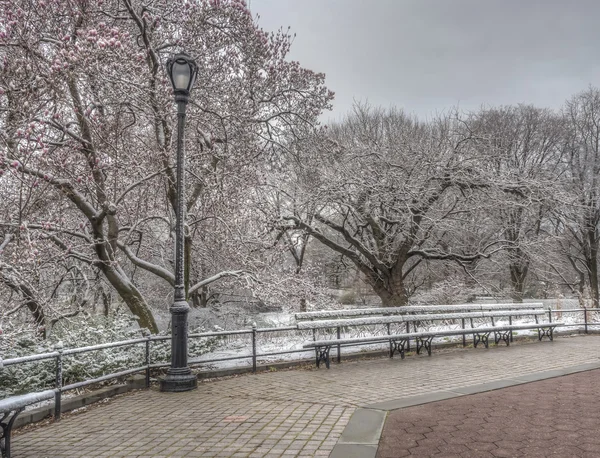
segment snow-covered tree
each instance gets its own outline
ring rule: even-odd
[[[57,204],[64,210],[58,222],[39,211],[26,222],[14,212],[7,211],[2,227],[5,235],[14,233],[22,223],[46,236],[48,242],[63,248],[63,256],[70,256],[99,270],[136,317],[140,326],[156,332],[158,328],[141,284],[134,280],[136,269],[172,285],[172,233],[175,203],[173,145],[175,113],[171,91],[163,66],[168,56],[183,49],[195,58],[200,69],[188,116],[187,140],[189,185],[186,204],[190,216],[186,240],[187,292],[194,295],[212,282],[248,269],[232,247],[248,239],[235,236],[248,218],[244,188],[261,181],[263,155],[298,127],[315,124],[320,112],[328,106],[333,94],[323,85],[324,77],[286,59],[292,39],[287,32],[267,33],[259,28],[242,0],[160,1],[115,0],[91,2],[61,0],[0,2],[0,127],[2,186],[15,186],[20,182],[43,189],[53,202],[45,208],[49,214]],[[221,256],[206,247],[215,244]],[[12,208],[14,201],[1,203]],[[226,241],[230,249],[220,250]]]
[[[471,147],[472,134],[456,116],[450,114],[424,124],[396,110],[385,111],[357,105],[354,113],[339,125],[332,127],[328,135],[302,145],[304,162],[312,174],[305,174],[303,209],[298,203],[280,216],[281,229],[300,229],[353,263],[386,306],[405,305],[416,288],[423,283],[423,274],[418,271],[431,261],[450,261],[468,264],[499,249],[502,242],[490,236],[488,229],[472,218],[478,203],[478,189],[490,186],[483,180],[477,162],[480,158]]]

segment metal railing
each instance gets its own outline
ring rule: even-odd
[[[0,358],[0,370],[8,366],[55,359],[55,419],[60,419],[61,413],[61,397],[64,392],[99,383],[137,373],[145,373],[145,386],[150,387],[151,370],[169,367],[170,363],[152,363],[152,342],[171,340],[171,336],[147,336],[141,338],[70,349],[64,349],[57,347],[55,351],[46,353],[7,359]],[[128,346],[133,347],[139,345],[144,345],[143,359],[138,366],[73,383],[63,385],[63,357],[70,355],[77,355],[82,353]],[[199,358],[192,358],[187,361],[190,366],[196,366],[219,362],[251,359],[252,371],[257,372],[257,361],[262,358],[300,353],[312,354],[312,350],[302,349],[293,349],[259,353],[257,340],[258,334],[300,332],[296,326],[261,328],[254,326],[250,329],[208,332],[188,335],[189,339],[214,337],[225,338],[236,336],[251,336],[251,353],[241,355],[207,359]],[[590,326],[596,325],[600,326],[600,322],[590,321],[591,312],[600,312],[599,308],[559,309],[548,308],[548,322],[554,322],[557,315],[568,313],[582,313],[583,322],[564,324],[560,327],[583,327],[583,331],[587,334]],[[341,356],[341,347],[352,346],[357,346],[361,344],[345,345],[337,344],[337,359],[339,363]],[[332,332],[339,340],[341,331],[341,326],[332,326]],[[464,318],[461,325],[465,329]],[[463,335],[463,345],[467,344]],[[314,333],[311,338],[316,339]]]

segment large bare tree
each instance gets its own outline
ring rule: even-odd
[[[312,170],[312,176],[305,184],[305,204],[303,208],[297,204],[280,218],[282,228],[301,229],[354,264],[386,306],[404,306],[413,292],[422,282],[423,276],[416,273],[432,261],[451,261],[466,265],[499,249],[503,242],[490,236],[486,228],[473,219],[478,204],[478,190],[487,187],[478,168],[476,151],[471,147],[472,133],[453,113],[426,123],[418,121],[397,110],[385,111],[357,105],[353,114],[341,124],[333,127],[328,135],[310,144],[299,145],[305,152],[305,162]]]

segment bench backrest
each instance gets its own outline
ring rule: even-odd
[[[548,307],[541,303],[509,303],[505,304],[469,304],[422,306],[386,307],[381,308],[355,309],[326,310],[310,312],[304,312],[295,314],[296,321],[332,319],[373,316],[402,315],[413,313],[440,313],[489,311],[500,310],[541,309],[547,309]]]

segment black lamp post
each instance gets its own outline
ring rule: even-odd
[[[185,53],[181,53],[174,56],[167,61],[166,68],[173,87],[178,110],[177,151],[177,180],[175,245],[175,278],[174,301],[170,309],[172,320],[171,366],[168,370],[166,376],[161,382],[161,391],[172,392],[187,391],[197,388],[197,378],[191,371],[187,364],[187,354],[188,350],[187,339],[188,324],[187,319],[190,308],[186,300],[184,282],[184,224],[185,216],[184,177],[185,162],[184,145],[184,129],[187,103],[196,78],[197,66],[193,59]]]

